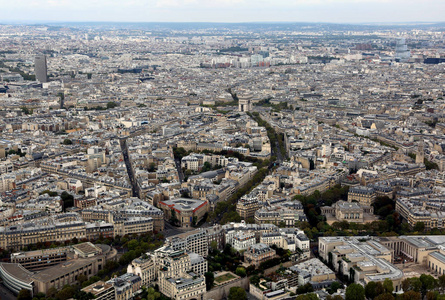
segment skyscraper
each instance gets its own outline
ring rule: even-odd
[[[406,42],[407,41],[403,38],[402,38],[398,40],[397,39],[395,55],[395,60],[398,61],[405,62],[409,60],[410,56],[410,52],[407,47]]]
[[[47,63],[46,56],[44,55],[37,55],[35,58],[35,72],[37,81],[42,82],[40,83],[48,82],[47,69]]]

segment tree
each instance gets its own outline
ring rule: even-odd
[[[130,240],[127,244],[128,251],[129,250],[135,250],[139,245],[139,241],[135,239]]]
[[[50,287],[47,292],[46,295],[47,297],[51,298],[55,297],[55,296],[57,293],[58,292],[56,288],[54,287]]]
[[[411,290],[407,292],[405,292],[402,296],[402,300],[422,300],[421,294],[412,290]]]
[[[207,291],[211,289],[213,287],[214,283],[214,276],[213,272],[207,272],[203,275],[205,276],[206,288]]]
[[[65,140],[64,138],[63,144],[66,145],[72,145],[73,144],[72,140],[71,140],[67,138]]]
[[[365,294],[366,298],[370,299],[374,299],[379,293],[377,291],[377,283],[373,281],[370,281],[365,287]]]
[[[394,300],[394,296],[392,294],[384,293],[386,294],[381,294],[374,298],[374,300]]]
[[[17,297],[17,300],[32,300],[32,298],[31,291],[27,289],[21,289]]]
[[[303,294],[310,293],[314,291],[312,284],[308,283],[304,284],[306,285],[300,286],[297,288],[297,294]]]
[[[401,286],[403,291],[405,292],[409,290],[410,290],[411,285],[410,280],[408,277],[407,279],[403,280]]]
[[[329,252],[328,255],[328,264],[332,269],[333,267],[333,257],[332,252]]]
[[[77,291],[74,296],[74,299],[79,300],[87,300],[94,299],[95,297],[91,292],[87,293],[83,291]]]
[[[442,275],[438,277],[438,284],[442,292],[444,292],[445,290],[445,275]]]
[[[297,295],[296,300],[317,300],[319,299],[317,295],[313,293],[308,293],[310,294],[300,295],[298,297]]]
[[[329,289],[329,294],[331,294],[336,293],[338,289],[342,288],[342,284],[336,281],[334,281],[331,285]]]
[[[392,294],[392,293],[394,289],[392,280],[391,280],[387,278],[386,278],[383,283],[383,287],[386,293]]]
[[[334,296],[328,295],[326,298],[326,300],[343,300],[343,299],[340,295],[336,295]]]
[[[169,221],[172,225],[176,225],[179,220],[177,219],[176,215],[176,211],[173,209],[171,209],[171,216]]]
[[[429,290],[426,294],[426,300],[436,300],[438,295],[438,292],[430,291]]]
[[[68,192],[64,191],[61,195],[61,199],[63,204],[63,209],[66,210],[66,208],[73,207],[74,205],[74,197],[70,194]]]
[[[69,299],[73,297],[75,293],[75,289],[71,286],[67,285],[60,291],[56,294],[56,298],[60,300],[65,300]]]
[[[148,168],[148,172],[154,172],[156,168],[156,164],[152,162],[153,163],[150,163]]]
[[[434,289],[437,285],[437,281],[434,277],[430,275],[422,274],[419,279],[422,284],[422,294],[425,295],[426,295],[427,291]]]
[[[107,109],[111,109],[116,107],[119,105],[115,102],[111,101],[107,103]]]
[[[404,292],[410,291],[421,292],[422,290],[422,283],[420,279],[416,277],[412,277],[414,278],[409,278],[402,281],[402,288]]]
[[[211,164],[209,162],[205,162],[203,166],[201,171],[204,172],[210,171],[211,169]]]
[[[77,281],[78,281],[81,286],[82,284],[82,283],[88,280],[88,277],[86,275],[82,274],[80,274],[79,276],[78,274]]]
[[[34,295],[34,298],[43,299],[47,298],[46,297],[45,293],[41,292],[37,293]]]
[[[355,277],[355,272],[354,268],[351,267],[349,271],[349,278],[350,282],[354,282],[355,280],[354,281]]]
[[[236,275],[241,276],[239,277],[244,277],[246,276],[246,272],[245,268],[241,267],[237,267],[236,270]]]
[[[256,285],[258,285],[260,281],[260,277],[258,275],[254,275],[252,276],[251,276],[249,280],[251,284]]]
[[[228,300],[247,300],[246,292],[243,288],[239,287],[231,287],[229,291]]]
[[[212,242],[211,240],[210,246],[213,251],[219,250],[218,249],[218,245],[216,241],[214,239]]]
[[[423,232],[425,230],[425,226],[424,222],[417,222],[414,227],[413,230],[417,232]]]
[[[21,109],[23,113],[29,115],[27,114],[32,114],[33,112],[34,111],[27,109],[29,108],[22,106],[24,107],[20,107],[20,109]]]
[[[359,284],[352,283],[346,288],[345,299],[346,300],[365,300],[365,289]]]

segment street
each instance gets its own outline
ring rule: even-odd
[[[13,293],[2,284],[4,283],[1,283],[0,286],[0,299],[3,300],[13,300],[17,298]]]
[[[184,176],[181,166],[181,161],[179,159],[175,159],[175,163],[178,173],[178,175],[180,183],[183,183],[184,181]]]
[[[191,231],[196,229],[198,229],[193,227],[187,228],[182,228],[173,226],[167,222],[165,222],[165,228],[163,233],[165,237],[168,237],[180,234],[186,232]]]

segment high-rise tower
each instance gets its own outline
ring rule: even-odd
[[[48,82],[47,69],[47,60],[45,55],[37,55],[35,58],[35,72],[37,81],[42,82],[40,83]]]
[[[408,61],[410,57],[410,52],[407,47],[406,42],[404,38],[402,38],[397,41],[396,45],[395,60],[398,61]]]

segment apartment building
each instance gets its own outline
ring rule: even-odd
[[[274,258],[276,255],[276,251],[272,249],[267,245],[262,243],[258,243],[251,246],[247,248],[245,252],[243,253],[245,262],[250,265],[255,265],[253,266],[257,267],[263,262],[270,259]]]
[[[406,220],[411,227],[413,227],[418,223],[423,223],[427,231],[434,228],[444,228],[445,224],[445,212],[443,208],[443,203],[445,203],[443,196],[432,195],[430,196],[419,196],[407,198],[403,197],[396,199],[396,210],[404,220]]]
[[[148,286],[153,283],[156,279],[158,275],[158,270],[155,259],[152,254],[148,255],[148,254],[136,259],[135,259],[128,265],[127,269],[127,273],[131,273],[136,275],[140,277],[142,281],[142,285]]]
[[[173,217],[177,218],[178,224],[182,227],[187,228],[192,227],[193,224],[198,224],[202,220],[204,216],[209,210],[209,204],[207,200],[203,201],[203,200],[192,199],[182,198],[166,200],[159,202],[159,207],[163,210],[165,219],[168,220]]]
[[[77,213],[64,213],[36,220],[28,221],[18,224],[8,226],[0,227],[0,246],[4,249],[20,249],[25,246],[32,244],[50,242],[63,242],[74,239],[96,238],[100,236],[122,236],[128,234],[139,234],[153,231],[153,220],[150,218],[137,217],[122,218],[116,219],[112,224],[102,223],[87,223],[83,221]]]
[[[203,256],[208,256],[209,240],[206,229],[198,229],[192,231],[173,236],[166,239],[165,245],[169,245],[172,249],[177,250],[187,250],[188,253],[196,253]]]
[[[244,196],[237,202],[236,209],[237,212],[243,220],[246,220],[254,217],[256,211],[262,207],[261,203],[259,202],[257,198],[249,198],[246,196]]]
[[[115,292],[114,285],[110,283],[107,283],[103,281],[98,281],[82,289],[85,293],[92,293],[95,298],[93,299],[100,300],[115,300]]]
[[[376,197],[376,193],[374,189],[370,187],[362,186],[354,186],[349,189],[348,194],[348,202],[352,202],[355,201],[360,203],[361,204],[369,206],[373,203],[374,203]]]

